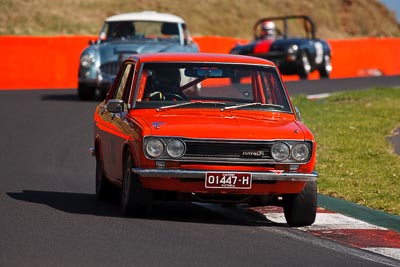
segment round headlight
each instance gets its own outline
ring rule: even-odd
[[[174,158],[178,158],[182,156],[185,152],[185,146],[184,142],[178,139],[173,139],[169,141],[166,148],[168,155]]]
[[[279,142],[277,143],[276,143],[272,146],[271,151],[272,157],[277,161],[282,161],[289,157],[290,151],[290,149],[288,145],[284,143]]]
[[[147,144],[146,145],[146,150],[147,154],[151,157],[159,157],[164,151],[164,144],[161,140],[157,138],[152,138],[154,139],[149,140]]]
[[[295,45],[291,45],[288,49],[288,53],[293,54],[293,53],[297,53],[298,49],[298,46],[294,44]]]
[[[82,67],[89,68],[94,62],[94,56],[91,54],[85,54],[87,55],[83,55],[80,60],[80,63]]]
[[[306,144],[302,143],[298,143],[292,147],[292,157],[297,161],[304,161],[308,159],[310,153],[310,149],[309,148]]]

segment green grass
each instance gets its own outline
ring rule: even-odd
[[[400,88],[375,88],[364,91],[355,91],[340,93],[336,93],[325,99],[317,100],[309,100],[304,96],[297,96],[292,98],[293,103],[300,109],[304,123],[312,130],[317,141],[317,161],[316,170],[320,174],[318,185],[320,194],[341,198],[372,208],[384,211],[396,215],[400,215],[400,156],[395,154],[393,147],[387,139],[395,129],[400,128]]]

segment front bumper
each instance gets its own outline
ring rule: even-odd
[[[101,72],[100,69],[79,68],[78,82],[78,86],[83,87],[93,88],[97,88],[103,91],[107,91],[110,87],[115,79],[116,75],[110,74],[105,72]]]
[[[207,171],[201,170],[187,170],[165,169],[148,169],[132,168],[132,172],[144,178],[167,178],[165,177],[184,179],[205,179]],[[297,182],[295,181],[303,182],[316,181],[318,177],[318,172],[306,173],[276,172],[248,172],[226,171],[217,171],[222,172],[230,173],[228,172],[241,173],[251,173],[253,181],[288,181]]]

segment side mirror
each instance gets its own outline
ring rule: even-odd
[[[301,121],[301,116],[299,108],[296,106],[295,105],[295,110],[296,116],[299,121]]]
[[[106,107],[107,111],[113,113],[120,113],[124,112],[124,104],[123,100],[117,99],[112,99],[107,102]]]

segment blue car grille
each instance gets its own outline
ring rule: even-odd
[[[109,75],[111,75],[115,76],[117,74],[122,63],[121,61],[112,61],[114,62],[109,62],[105,63],[100,66],[101,73]]]

